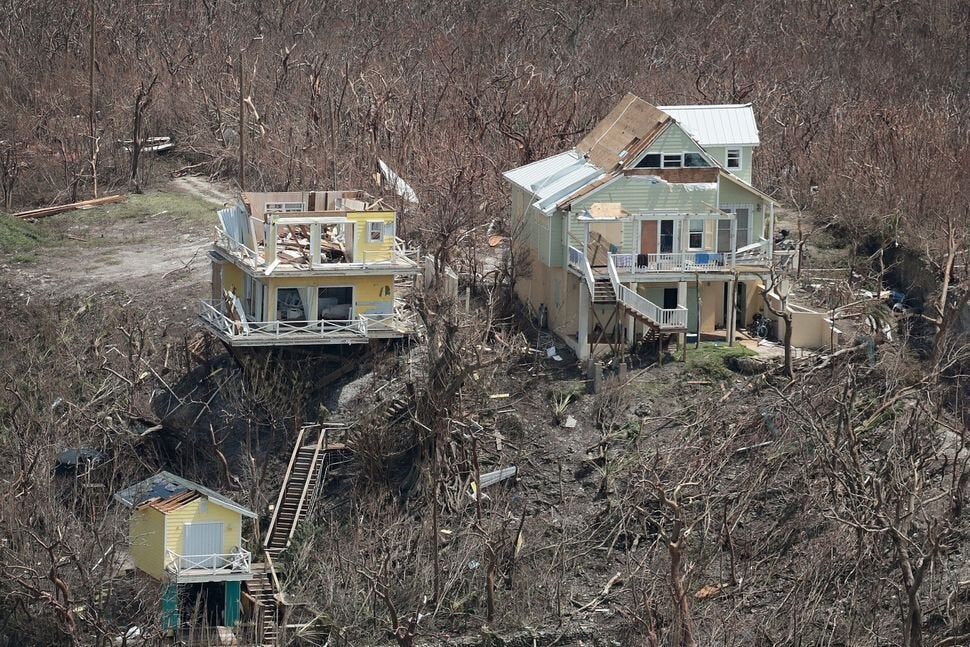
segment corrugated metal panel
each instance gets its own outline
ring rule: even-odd
[[[702,146],[747,145],[756,146],[760,144],[758,129],[751,104],[731,104],[725,105],[659,106],[660,109],[671,116],[687,130]]]
[[[505,172],[504,176],[530,194],[533,199],[532,205],[548,214],[554,211],[557,202],[591,181],[603,175],[602,170],[588,163],[574,151],[569,151]]]

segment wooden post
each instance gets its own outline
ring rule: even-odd
[[[727,327],[728,345],[733,346],[735,341],[736,315],[737,277],[735,276],[729,283],[728,303],[727,314],[727,321],[725,322]]]

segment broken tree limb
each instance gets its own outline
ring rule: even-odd
[[[60,205],[24,211],[12,214],[15,217],[23,219],[33,218],[35,219],[48,217],[76,209],[120,202],[127,199],[127,194],[118,194],[100,198]]]

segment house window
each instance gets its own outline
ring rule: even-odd
[[[679,168],[683,166],[682,153],[670,154],[664,153],[662,156],[663,168]]]
[[[702,154],[693,152],[688,152],[684,154],[684,167],[708,167],[709,165]]]
[[[306,211],[303,202],[269,202],[265,204],[264,210],[266,213],[270,213],[277,212],[275,213],[300,212]]]
[[[384,224],[384,234],[386,239],[393,241],[396,235],[395,230],[395,221],[389,221]]]
[[[741,149],[727,149],[726,158],[726,165],[728,169],[741,169]]]
[[[657,153],[647,153],[637,165],[637,168],[661,168],[661,154]]]
[[[384,222],[382,221],[368,221],[368,242],[375,243],[383,242],[385,237]]]
[[[700,219],[691,219],[689,222],[688,249],[693,250],[703,249],[704,225],[704,220]]]

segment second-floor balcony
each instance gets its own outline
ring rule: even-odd
[[[166,548],[165,555],[165,570],[175,582],[243,580],[251,578],[252,557],[250,552],[243,548],[237,547],[232,552],[223,554],[182,555]]]
[[[754,270],[765,269],[769,264],[769,256],[770,248],[767,240],[763,239],[755,243],[741,248],[736,251],[721,252],[709,251],[695,251],[645,254],[617,253],[610,254],[618,273],[623,277],[648,276],[666,273],[675,273],[680,274]]]

